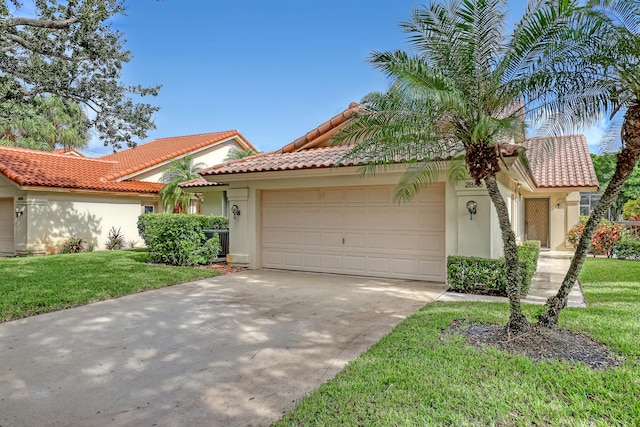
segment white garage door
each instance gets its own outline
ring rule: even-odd
[[[5,252],[14,253],[14,216],[15,218],[13,203],[13,198],[0,198],[0,252]]]
[[[444,184],[434,184],[420,193],[411,203],[393,203],[394,186],[356,187],[267,191],[262,192],[261,262],[263,267],[272,268],[396,278],[439,281],[445,281],[445,233]]]

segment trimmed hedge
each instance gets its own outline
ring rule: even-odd
[[[640,239],[624,239],[617,243],[614,250],[615,254],[618,259],[640,259]]]
[[[506,286],[507,282],[504,258],[496,259],[460,256],[449,256],[447,260],[447,280],[450,287],[455,291],[468,293],[472,292],[502,295],[506,295]],[[521,269],[522,279],[520,284],[521,294],[525,294],[529,291],[532,278],[537,268],[540,245],[540,241],[528,241],[518,248],[519,260]]]
[[[220,244],[218,234],[211,239],[207,239],[203,230],[208,229],[228,229],[228,219],[224,217],[181,214],[145,214],[140,216],[137,223],[139,234],[143,238],[148,249],[150,260],[154,262],[185,266],[209,264],[217,257],[220,250]]]

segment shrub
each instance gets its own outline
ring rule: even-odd
[[[184,266],[189,265],[207,264],[217,257],[220,250],[219,238],[216,234],[213,239],[206,239],[203,230],[214,225],[224,225],[226,218],[222,220],[199,215],[177,214],[144,214],[138,218],[138,229],[148,248],[150,261]]]
[[[635,216],[640,217],[640,198],[635,200],[630,200],[625,203],[623,209],[622,215],[625,220],[629,220]]]
[[[85,251],[85,243],[86,243],[83,239],[73,235],[63,243],[60,250],[62,254],[73,253],[79,253]]]
[[[633,236],[625,236],[620,242],[616,243],[614,251],[618,259],[640,259],[640,238]]]
[[[592,239],[591,246],[591,251],[594,255],[607,255],[607,257],[612,257],[614,246],[621,238],[624,227],[619,224],[613,223],[609,220],[603,219],[598,226]],[[585,225],[589,217],[582,216],[580,222],[580,223],[572,228],[567,235],[567,239],[571,244],[576,246],[584,230]]]
[[[461,292],[475,292],[493,294],[506,295],[506,288],[507,282],[504,258],[492,259],[478,257],[450,256],[447,260],[447,281],[453,290]],[[522,276],[520,286],[521,294],[525,294],[529,291],[532,278],[536,270],[540,248],[540,241],[528,241],[518,248],[518,253]]]
[[[106,241],[105,246],[106,250],[119,250],[125,248],[125,240],[124,236],[121,232],[121,228],[115,229],[115,227],[111,227],[109,231],[107,243]]]

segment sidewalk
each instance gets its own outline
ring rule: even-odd
[[[548,297],[555,295],[561,284],[565,274],[569,267],[573,253],[571,252],[542,251],[539,256],[537,272],[533,276],[530,290],[526,297],[520,301],[524,303],[544,305]],[[468,301],[497,302],[507,302],[506,297],[501,297],[451,292],[444,292],[437,301],[453,302]],[[587,307],[580,287],[577,282],[573,287],[569,295],[567,307]]]

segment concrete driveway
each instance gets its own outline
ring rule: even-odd
[[[444,292],[444,284],[262,270],[237,273],[143,293],[81,307],[0,324],[0,426],[140,426],[269,425],[303,396],[331,378],[348,362],[366,350],[406,317]]]

